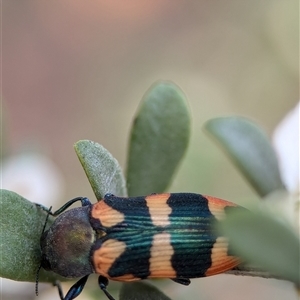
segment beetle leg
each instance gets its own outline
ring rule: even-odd
[[[64,298],[62,288],[59,280],[56,280],[54,284],[53,285],[57,287],[60,299],[63,300],[64,300]]]
[[[177,283],[184,285],[186,285],[186,286],[190,284],[191,283],[190,279],[186,278],[174,278],[170,279]]]
[[[109,300],[114,300],[116,299],[112,297],[110,293],[106,290],[107,287],[109,282],[107,278],[103,276],[100,275],[98,279],[98,282],[99,286],[101,289],[105,294]]]
[[[89,276],[90,275],[86,275],[75,283],[69,290],[65,297],[63,295],[62,289],[60,284],[59,281],[56,281],[54,285],[58,287],[58,289],[59,295],[61,300],[72,300],[76,298],[82,291],[84,287]]]

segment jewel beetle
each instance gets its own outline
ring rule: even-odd
[[[114,299],[107,291],[108,280],[127,282],[150,278],[169,278],[178,283],[189,285],[191,278],[205,277],[225,272],[240,264],[240,259],[231,253],[228,241],[225,237],[220,236],[213,225],[225,217],[229,210],[236,210],[242,207],[230,202],[214,197],[191,193],[164,193],[138,197],[118,197],[107,193],[102,200],[94,204],[84,197],[78,197],[68,202],[55,212],[44,208],[50,214],[57,217],[49,229],[43,232],[40,243],[42,256],[40,268],[53,271],[62,276],[69,278],[82,278],[70,288],[65,298],[58,284],[60,300],[71,300],[77,297],[83,289],[89,275],[95,273],[99,275],[99,286],[110,300]],[[82,206],[67,210],[73,203],[80,201]]]

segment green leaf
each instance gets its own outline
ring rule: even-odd
[[[40,239],[45,222],[47,213],[38,206],[15,193],[7,190],[1,190],[0,209],[0,214],[1,226],[0,235],[1,247],[0,251],[1,255],[0,264],[0,277],[6,278],[18,281],[28,281],[35,282],[37,271],[41,262]],[[39,276],[39,281],[44,282],[54,282],[55,279],[66,280],[58,276],[51,272],[47,272],[41,268]],[[49,215],[49,224],[53,223],[53,217]]]
[[[165,295],[159,290],[155,287],[151,285],[144,282],[132,282],[134,283],[129,283],[123,284],[120,292],[120,296],[119,299],[122,300],[141,300],[139,299],[148,300],[171,300],[170,298]]]
[[[242,117],[226,117],[209,120],[205,125],[205,128],[219,143],[223,149],[238,168],[243,174],[260,196],[265,196],[270,193],[284,188],[280,175],[277,158],[275,153],[267,137],[261,129],[252,122]]]
[[[77,155],[84,169],[89,181],[98,200],[102,199],[106,193],[111,193],[120,196],[127,196],[126,185],[125,180],[120,166],[118,162],[104,147],[99,144],[92,141],[86,140],[82,140],[77,142],[74,146]]]
[[[300,268],[299,261],[300,241],[293,229],[285,224],[276,219],[269,214],[260,212],[253,213],[247,210],[242,212],[230,214],[225,220],[218,224],[218,230],[224,235],[228,237],[230,246],[236,254],[250,263],[252,263],[282,278],[293,282],[300,285],[299,272]]]
[[[171,182],[174,174],[187,148],[190,135],[190,115],[186,101],[186,97],[177,85],[171,82],[159,81],[150,87],[144,96],[141,104],[134,121],[131,131],[127,167],[127,182],[128,192],[130,196],[144,195],[156,192],[164,192]]]

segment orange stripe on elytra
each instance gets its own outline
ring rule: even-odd
[[[94,268],[96,273],[106,277],[109,278],[108,272],[112,265],[119,256],[125,251],[126,247],[126,243],[116,240],[113,239],[109,239],[102,244],[100,248],[94,251],[92,260],[94,265]]]
[[[236,204],[228,201],[217,198],[210,196],[205,196],[207,195],[203,196],[208,199],[208,207],[211,213],[219,220],[221,220],[225,218],[225,215],[224,208],[228,206],[237,206]]]
[[[104,227],[111,227],[123,221],[124,221],[125,217],[124,214],[112,208],[103,201],[100,201],[92,206],[91,216],[94,218],[99,220]]]
[[[169,193],[166,193],[162,194],[156,194],[150,195],[145,197],[146,203],[149,210],[149,211],[153,225],[158,226],[169,226],[170,224],[169,215],[170,215],[172,211],[171,207],[167,204],[168,198],[169,200],[170,195]]]
[[[115,277],[108,277],[108,278],[113,280],[116,281],[129,282],[142,280],[140,279],[142,278],[136,277],[134,275],[130,274],[126,274],[121,276]]]
[[[149,261],[150,265],[149,269],[150,271],[150,277],[163,278],[176,278],[176,272],[172,266],[171,261],[172,257],[174,253],[174,250],[171,244],[171,234],[163,232],[158,234],[154,235],[152,243],[152,246],[150,250],[150,254],[151,256]]]
[[[205,274],[207,276],[214,275],[220,273],[222,273],[233,268],[238,265],[240,261],[237,257],[231,256],[228,255],[228,240],[224,237],[218,237],[211,251],[211,256],[212,264],[210,268],[209,267]]]

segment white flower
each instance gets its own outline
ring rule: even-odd
[[[300,138],[299,131],[299,115],[300,103],[298,103],[294,109],[288,113],[285,117],[280,123],[275,130],[273,136],[273,142],[276,153],[278,158],[281,177],[289,193],[288,200],[284,203],[282,203],[282,209],[285,204],[285,209],[290,216],[292,212],[294,218],[299,221],[299,202],[299,189],[300,185],[299,168],[299,142]]]
[[[282,179],[287,189],[291,193],[299,193],[299,183],[300,181],[299,174],[299,115],[300,103],[298,103],[294,109],[288,113],[275,130],[273,136],[273,143],[278,156],[280,172],[281,172]]]
[[[9,190],[17,193],[30,201],[43,204],[47,207],[57,204],[63,193],[64,182],[63,177],[60,171],[50,159],[40,154],[32,153],[23,153],[8,158],[2,162],[1,179],[1,188]],[[9,298],[22,299],[33,299],[35,296],[35,284],[26,282],[18,282],[7,279],[0,278],[1,295],[5,297],[6,294]],[[39,289],[43,290],[43,284]]]
[[[62,195],[64,183],[63,181],[63,177],[60,171],[50,159],[45,156],[30,152],[32,153],[24,153],[10,157],[3,161],[1,175],[2,175],[1,188],[15,192],[19,194],[30,201],[43,204],[46,206],[52,206]]]

